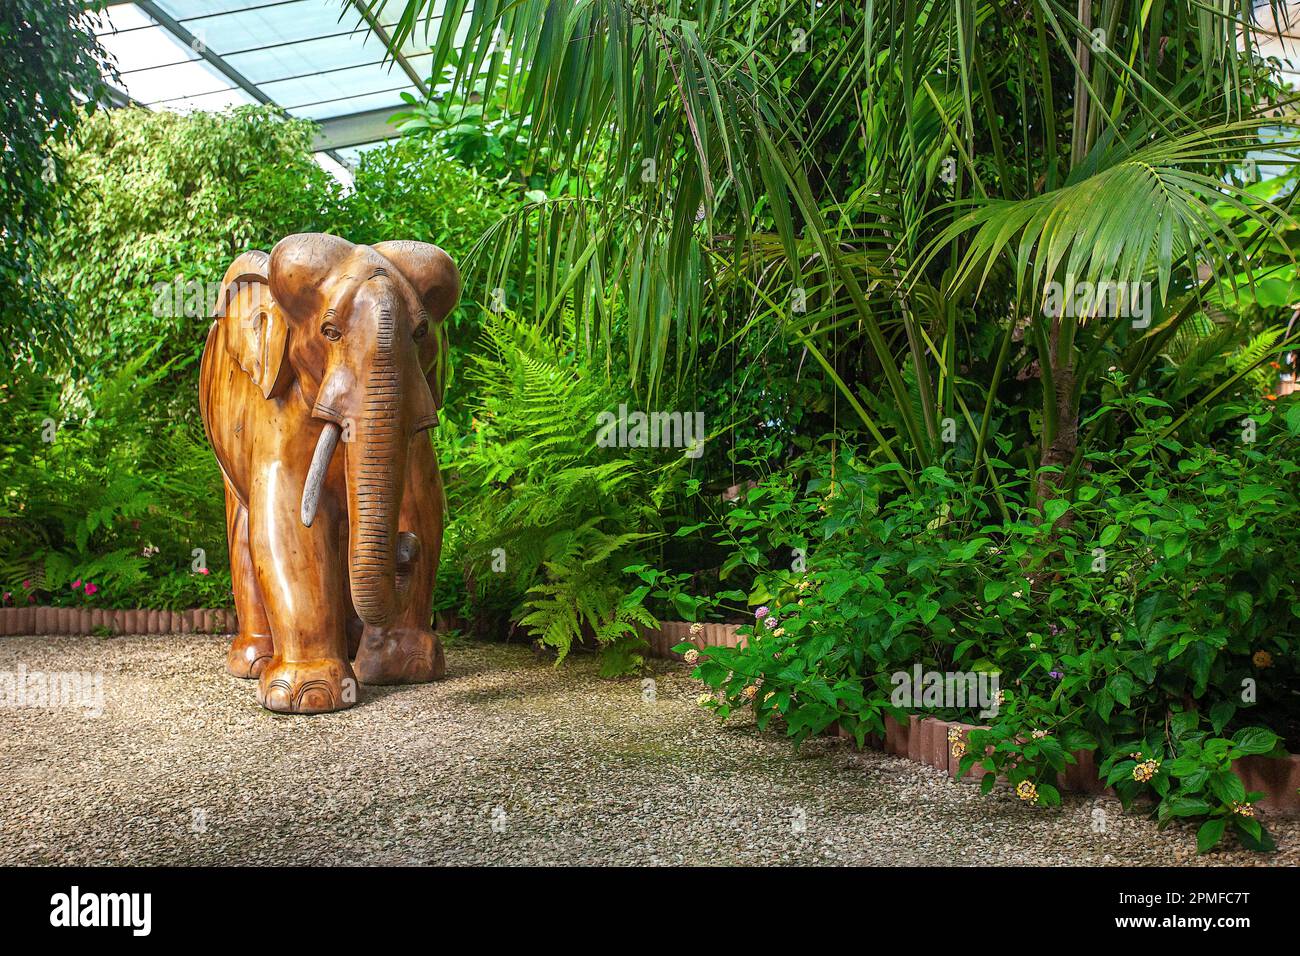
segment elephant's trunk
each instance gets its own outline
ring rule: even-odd
[[[350,586],[357,615],[368,625],[379,627],[389,625],[400,609],[397,591],[397,527],[401,501],[407,435],[401,424],[401,375],[393,354],[393,319],[386,311],[380,319],[380,335],[366,384],[364,414],[346,454],[350,529]]]

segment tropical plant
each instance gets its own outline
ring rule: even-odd
[[[160,343],[131,359],[112,375],[73,389],[33,376],[21,377],[0,394],[0,415],[5,423],[0,443],[6,466],[0,476],[0,584],[6,592],[54,604],[94,597],[100,606],[170,605],[154,598],[164,581],[195,579],[189,587],[168,589],[219,607],[229,605],[229,577],[226,569],[224,502],[220,474],[199,428],[174,419],[150,398],[176,364],[157,361]]]
[[[530,205],[499,231],[496,262],[503,271],[517,260],[516,241],[527,233],[545,237],[536,258],[544,320],[572,307],[578,339],[610,346],[625,341],[629,375],[646,392],[690,367],[706,320],[734,335],[777,332],[806,349],[874,445],[872,456],[902,465],[908,479],[940,457],[953,426],[969,434],[963,450],[972,472],[989,467],[989,435],[1008,430],[1003,407],[1016,411],[1015,430],[1033,444],[1038,496],[1049,497],[1078,480],[1080,420],[1095,409],[1101,374],[1115,364],[1135,378],[1151,373],[1171,338],[1203,311],[1204,293],[1231,275],[1253,282],[1252,253],[1291,228],[1290,193],[1273,200],[1227,175],[1259,149],[1283,167],[1292,161],[1295,128],[1271,68],[1239,25],[1281,16],[1281,5],[1234,0],[1218,6],[1133,0],[914,0],[809,6],[772,0],[635,5],[619,0],[544,0],[448,8],[432,24],[433,0],[405,0],[390,39],[397,46],[425,28],[433,46],[433,73],[450,66],[455,90],[503,84],[531,120],[533,145],[576,160],[597,158],[604,173],[571,196]],[[1143,321],[1112,305],[1045,315],[1044,300],[1057,286],[1070,303],[1084,283],[1148,294]]]
[[[476,601],[486,599],[509,606],[500,592],[513,596],[512,616],[538,641],[557,650],[561,661],[572,646],[585,640],[605,646],[605,671],[620,673],[640,665],[638,626],[656,623],[639,601],[625,601],[635,582],[623,575],[623,567],[647,556],[647,545],[657,537],[667,500],[687,460],[682,454],[600,447],[597,441],[598,419],[627,398],[584,364],[560,336],[504,312],[485,314],[482,348],[471,357],[464,384],[473,415],[469,434],[456,436],[454,425],[443,425],[439,433],[453,523],[453,554],[463,573],[472,618]]]

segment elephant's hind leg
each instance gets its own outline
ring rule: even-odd
[[[239,630],[227,652],[227,671],[237,677],[247,679],[257,678],[273,656],[273,643],[270,627],[254,574],[249,547],[247,511],[227,485],[226,492],[227,526],[232,584],[238,620]]]

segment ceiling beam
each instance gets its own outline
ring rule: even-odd
[[[316,121],[319,129],[312,146],[314,151],[334,150],[396,137],[400,135],[396,128],[387,122],[390,117],[404,107],[395,106]]]
[[[164,11],[152,0],[135,0],[137,6],[161,25],[238,87],[258,101],[267,105],[276,105],[272,99],[264,93],[241,73],[209,48],[183,25]]]
[[[236,86],[260,103],[282,109],[274,100],[188,30],[185,26],[163,10],[152,0],[134,0],[136,6],[156,21],[166,30],[201,57]],[[333,159],[343,165],[347,164],[331,148],[323,150]]]

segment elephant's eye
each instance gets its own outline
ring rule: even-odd
[[[413,335],[414,340],[419,341],[427,335],[428,331],[428,326],[427,322],[422,321],[414,328]]]
[[[320,331],[325,337],[331,341],[338,341],[341,337],[341,332],[332,322],[326,322],[321,325]]]

